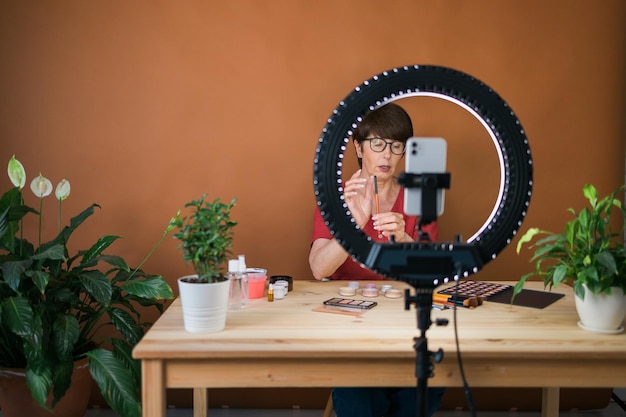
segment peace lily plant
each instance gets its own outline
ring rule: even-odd
[[[139,341],[150,324],[142,321],[138,307],[153,307],[163,312],[163,300],[173,298],[172,290],[163,277],[146,273],[140,269],[170,231],[174,229],[177,218],[171,220],[160,239],[137,268],[133,269],[119,256],[104,253],[120,236],[107,235],[99,238],[90,248],[70,254],[67,245],[71,235],[100,205],[93,204],[71,219],[68,225],[61,228],[61,204],[70,194],[70,183],[64,179],[56,185],[55,194],[58,201],[58,236],[47,242],[42,242],[43,199],[52,193],[52,183],[41,174],[32,180],[30,187],[38,201],[38,211],[26,205],[22,191],[26,183],[26,175],[23,165],[13,156],[8,165],[8,175],[14,187],[3,194],[0,204],[0,367],[25,368],[27,384],[39,405],[45,408],[48,395],[53,394],[52,408],[63,397],[70,383],[74,362],[81,357],[89,357],[89,370],[109,406],[118,414],[125,417],[139,417],[141,413],[139,390],[141,374],[139,362],[131,357],[131,350]],[[38,243],[34,245],[23,237],[23,223],[32,217],[26,215],[35,215],[38,221]],[[114,336],[104,338],[97,334],[103,327],[114,327]]]
[[[535,228],[530,229],[518,240],[517,249],[518,255],[523,245],[528,244],[534,251],[531,261],[535,263],[535,270],[521,277],[520,281],[515,285],[514,294],[518,294],[527,280],[534,276],[542,277],[545,287],[556,287],[561,283],[572,282],[575,295],[584,300],[585,287],[593,294],[611,294],[611,288],[619,288],[626,292],[626,250],[623,244],[623,235],[612,230],[612,214],[618,214],[620,218],[620,230],[623,231],[626,212],[617,194],[623,190],[623,186],[603,198],[598,198],[597,188],[590,184],[583,186],[583,194],[590,204],[579,211],[569,208],[569,212],[574,215],[573,219],[566,223],[564,233],[555,233]]]

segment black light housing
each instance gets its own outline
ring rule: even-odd
[[[513,239],[526,215],[532,191],[532,160],[527,138],[520,122],[506,102],[492,89],[480,81],[462,72],[447,67],[414,65],[395,68],[374,76],[357,87],[335,108],[322,131],[316,151],[314,163],[314,184],[317,203],[331,233],[351,256],[369,268],[387,277],[413,283],[424,280],[435,286],[453,279],[464,278],[479,271],[485,264],[494,259]],[[361,230],[352,217],[343,199],[342,184],[343,158],[352,133],[367,113],[395,100],[415,96],[426,96],[444,99],[462,107],[476,118],[488,132],[497,150],[501,173],[498,197],[490,215],[481,228],[465,242],[401,243],[376,243]]]

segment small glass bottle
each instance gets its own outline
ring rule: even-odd
[[[228,306],[229,310],[240,310],[242,307],[242,281],[241,276],[239,273],[239,262],[236,258],[228,261],[228,275],[230,288]]]
[[[248,284],[247,268],[245,260],[245,255],[238,255],[238,274],[241,280],[241,290],[242,300],[241,302],[242,308],[247,306],[249,301]]]
[[[274,300],[274,293],[273,284],[270,283],[268,288],[267,295],[267,299],[269,302],[273,302]]]

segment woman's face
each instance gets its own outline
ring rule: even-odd
[[[375,175],[381,179],[386,179],[393,178],[397,167],[403,158],[404,142],[377,137],[372,135],[371,138],[364,140],[359,144],[356,140],[354,143],[358,157],[362,158],[362,171],[367,176]]]

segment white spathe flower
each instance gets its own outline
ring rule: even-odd
[[[9,178],[15,187],[19,187],[21,190],[25,186],[26,180],[26,174],[23,165],[15,158],[15,154],[11,159],[8,164],[8,168],[7,169]]]
[[[62,201],[66,199],[70,194],[71,187],[69,181],[65,179],[62,179],[57,185],[55,191],[56,198],[60,201]]]
[[[40,198],[46,197],[46,196],[50,195],[53,189],[52,183],[40,173],[38,177],[34,178],[30,185],[31,189],[36,196]]]

